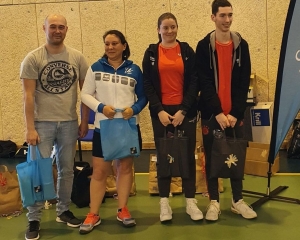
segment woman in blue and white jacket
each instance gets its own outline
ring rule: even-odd
[[[100,138],[101,131],[99,123],[100,120],[118,118],[128,119],[135,116],[138,124],[138,115],[147,104],[147,99],[144,93],[143,86],[142,72],[139,67],[129,60],[130,52],[129,46],[123,34],[117,30],[110,30],[104,34],[103,39],[105,46],[105,54],[88,69],[83,88],[81,94],[82,102],[87,105],[90,109],[96,112],[94,124],[95,128],[93,140],[93,148],[92,152],[93,158],[93,174],[91,179],[90,194],[91,198],[90,207],[90,212],[83,223],[80,228],[80,233],[85,234],[91,232],[95,226],[99,225],[101,221],[99,214],[99,209],[106,190],[106,180],[111,168],[111,161],[104,161],[102,148]],[[121,221],[126,227],[136,225],[135,220],[131,216],[127,208],[127,203],[133,179],[132,167],[133,161],[132,156],[117,160],[117,179],[118,207],[117,220]],[[122,112],[116,112],[116,109],[122,109]]]

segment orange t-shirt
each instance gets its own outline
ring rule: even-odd
[[[184,68],[183,61],[181,55],[181,50],[179,44],[171,48],[166,48],[160,45],[159,46],[159,56],[158,67],[159,71],[161,88],[162,100],[162,104],[167,105],[178,105],[182,103],[183,95],[183,88]]]
[[[223,112],[226,116],[231,110],[232,105],[231,98],[231,84],[232,62],[233,44],[231,40],[229,43],[223,44],[216,41],[216,48],[218,59],[218,70],[219,78],[218,76],[219,83],[218,94]]]

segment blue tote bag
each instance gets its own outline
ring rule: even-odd
[[[32,205],[36,202],[48,200],[57,198],[56,196],[52,171],[52,158],[42,158],[39,151],[37,146],[33,146],[28,148],[27,161],[23,163],[18,164],[16,167],[18,175],[18,179],[20,187],[22,201],[23,207],[27,207]],[[35,150],[35,160],[33,159],[32,154],[32,150]]]
[[[116,159],[121,159],[129,156],[136,157],[140,155],[140,149],[138,136],[138,132],[136,124],[136,119],[137,118],[133,117],[128,120],[121,118],[108,119],[104,120],[100,120],[100,132],[102,148],[104,159],[106,161],[110,161]]]

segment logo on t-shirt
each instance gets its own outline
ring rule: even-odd
[[[55,61],[53,62],[49,62],[41,71],[39,80],[43,89],[47,92],[57,94],[63,93],[69,90],[72,85],[76,80],[77,79],[77,75],[75,70],[73,66],[67,62],[63,61]]]

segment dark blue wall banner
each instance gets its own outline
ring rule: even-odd
[[[270,149],[268,161],[272,164],[288,131],[300,108],[300,0],[291,0],[288,11],[284,30],[279,61],[276,87],[274,105],[273,121],[271,142],[270,143]]]

